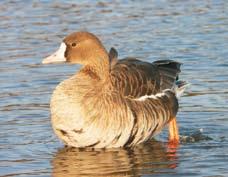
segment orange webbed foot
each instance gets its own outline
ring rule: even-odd
[[[169,123],[169,144],[174,146],[178,146],[179,144],[179,140],[180,142],[179,137],[179,132],[177,123],[176,118],[173,118]]]

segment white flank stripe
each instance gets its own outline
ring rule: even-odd
[[[161,93],[159,93],[155,95],[145,95],[135,99],[133,100],[140,101],[144,101],[149,98],[158,99],[156,98],[161,97],[165,95],[165,93],[163,92]]]

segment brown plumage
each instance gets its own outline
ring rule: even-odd
[[[43,60],[43,63],[51,63],[57,61],[64,61],[72,63],[78,63],[83,65],[82,69],[76,74],[58,85],[53,94],[51,101],[51,112],[53,129],[59,138],[63,140],[66,145],[77,147],[86,147],[105,148],[116,147],[133,146],[146,141],[161,131],[164,126],[172,119],[176,116],[178,108],[178,101],[175,94],[176,80],[180,71],[180,63],[169,60],[163,60],[152,63],[140,61],[134,58],[129,58],[118,60],[118,53],[113,47],[108,54],[102,44],[97,37],[90,33],[86,32],[77,32],[66,37],[63,41],[59,50],[53,55]]]

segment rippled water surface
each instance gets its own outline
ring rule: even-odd
[[[184,1],[178,0],[124,1],[107,1],[103,2],[87,1],[51,1],[47,0],[35,1],[19,1],[0,1],[0,176],[195,176],[228,176],[228,0],[206,0],[198,1],[192,0]],[[178,120],[183,141],[178,148],[172,148],[167,143],[167,132],[165,131],[148,144],[139,146],[131,150],[115,149],[95,151],[64,148],[63,144],[55,137],[51,127],[49,113],[49,102],[52,91],[58,83],[73,74],[80,67],[75,65],[42,65],[41,60],[56,49],[65,35],[77,30],[86,30],[97,34],[104,43],[107,49],[113,46],[118,50],[121,57],[130,56],[135,56],[147,61],[153,61],[159,59],[174,59],[183,63],[181,78],[191,82],[191,86],[180,101],[180,110],[178,116]]]

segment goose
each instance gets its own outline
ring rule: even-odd
[[[117,51],[113,47],[108,53],[100,40],[92,33],[81,31],[83,32],[75,32],[65,37],[57,51],[53,54],[43,59],[42,63],[46,64],[64,62],[82,65],[80,70],[69,78],[61,82],[55,89],[52,95],[50,103],[51,119],[53,129],[56,135],[68,146],[82,148],[90,147],[95,148],[108,148],[133,147],[141,143],[148,141],[160,132],[167,125],[169,125],[169,142],[179,142],[178,126],[176,121],[176,117],[178,109],[178,99],[185,89],[186,82],[178,80],[181,63],[171,60],[159,60],[151,63],[130,57],[119,59]]]

